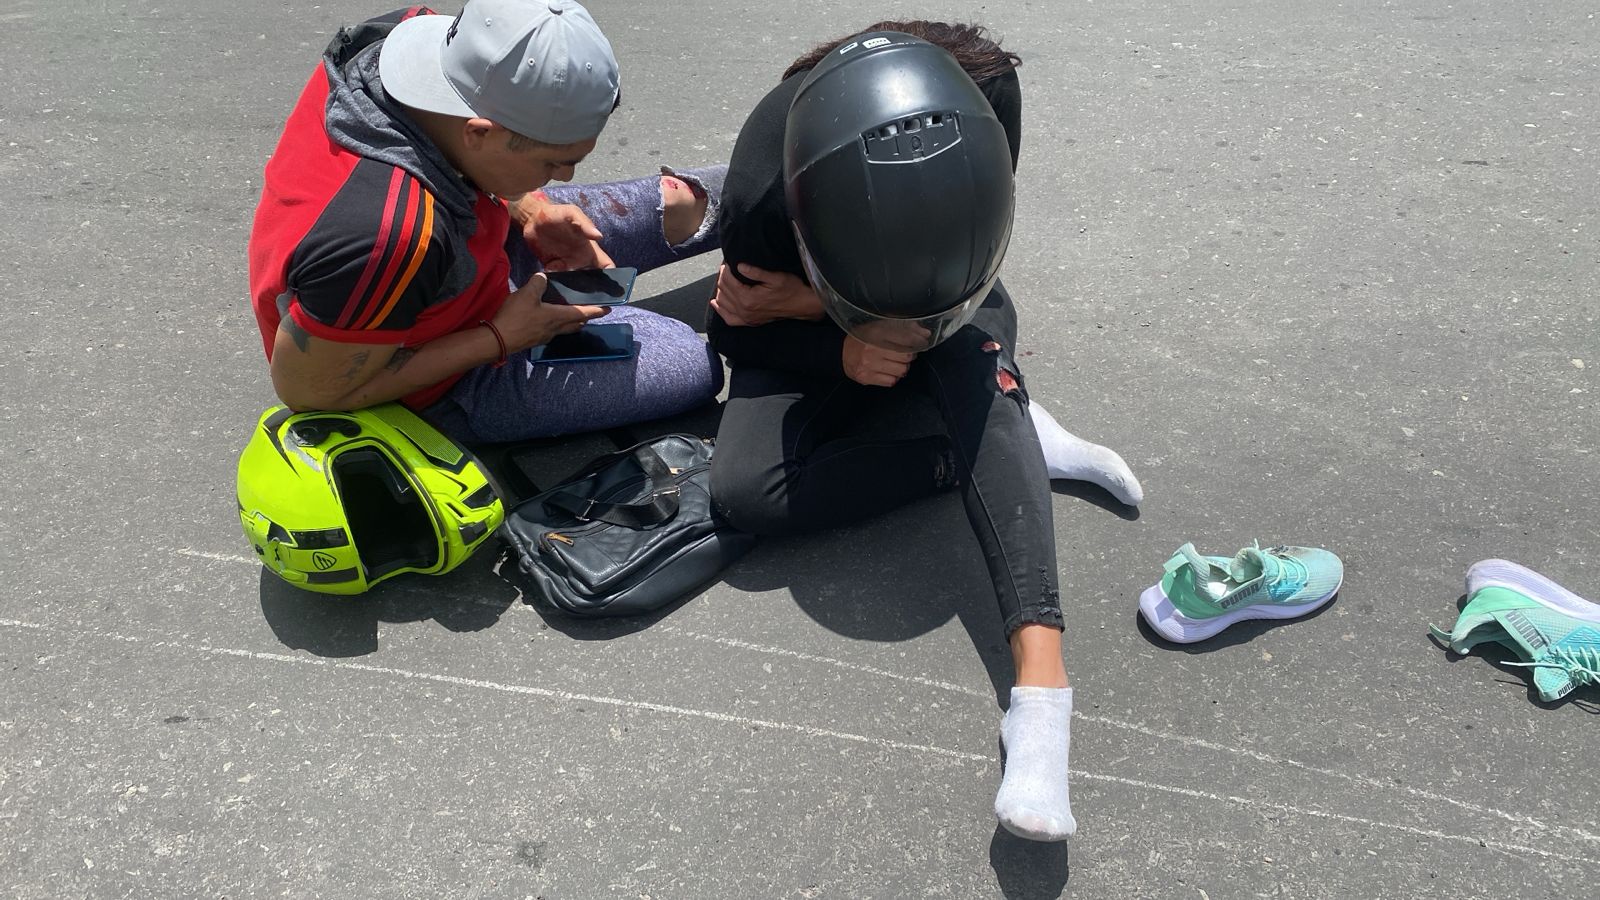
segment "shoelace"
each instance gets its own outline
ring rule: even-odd
[[[1289,553],[1290,548],[1286,545],[1278,545],[1262,548],[1258,539],[1253,542],[1255,549],[1264,555],[1272,557],[1278,564],[1277,578],[1272,579],[1273,587],[1281,591],[1288,587],[1291,595],[1297,592],[1309,582],[1309,571],[1306,565]]]
[[[1554,647],[1550,649],[1549,658],[1527,663],[1506,663],[1511,666],[1540,668],[1561,668],[1575,685],[1600,684],[1600,648],[1585,645],[1574,647]]]
[[[1179,550],[1190,566],[1191,579],[1197,591],[1215,601],[1224,598],[1227,584],[1242,585],[1255,580],[1255,576],[1239,581],[1231,565],[1219,566],[1212,563],[1193,548],[1193,544],[1187,544]],[[1252,539],[1252,547],[1260,554],[1273,557],[1278,566],[1277,577],[1269,580],[1273,585],[1286,581],[1305,583],[1305,565],[1287,555],[1288,547],[1283,545],[1262,548],[1259,539]],[[1249,596],[1253,598],[1256,594],[1266,592],[1269,584],[1265,579]],[[1214,582],[1210,577],[1215,572],[1222,577]]]

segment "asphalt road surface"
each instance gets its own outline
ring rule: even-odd
[[[0,297],[0,448],[0,893],[17,898],[1161,897],[1571,897],[1592,894],[1600,860],[1597,693],[1544,706],[1498,655],[1447,656],[1425,633],[1453,621],[1467,565],[1490,556],[1519,560],[1586,596],[1600,597],[1600,335],[1598,24],[1586,4],[1202,1],[1180,4],[1109,2],[593,2],[624,66],[625,102],[579,179],[599,181],[726,159],[745,113],[804,48],[891,15],[979,19],[1024,56],[1025,133],[1016,230],[1004,274],[1024,317],[1020,354],[1031,393],[1072,430],[1120,450],[1149,495],[1137,516],[1093,490],[1059,488],[1054,510],[1075,689],[1073,804],[1082,828],[1068,845],[1029,845],[996,829],[997,728],[1010,668],[981,561],[957,500],[948,495],[838,533],[764,544],[702,595],[649,620],[594,625],[543,617],[477,559],[449,578],[400,580],[354,602],[301,594],[260,573],[240,534],[232,497],[236,456],[271,393],[246,290],[244,247],[263,165],[292,102],[335,28],[386,8],[364,4],[8,0],[0,9]],[[1333,548],[1348,565],[1343,595],[1319,615],[1177,649],[1137,625],[1136,598],[1182,541],[1224,555],[1254,540]],[[640,293],[695,320],[717,260],[709,255],[642,278]],[[594,436],[545,450],[541,463],[557,474],[611,444]]]

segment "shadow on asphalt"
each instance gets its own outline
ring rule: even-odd
[[[742,592],[758,593],[787,590],[803,613],[830,631],[854,640],[890,644],[912,640],[957,618],[984,666],[999,708],[1004,709],[1015,674],[992,587],[957,495],[951,492],[921,500],[871,520],[813,535],[765,539],[754,550],[721,575],[722,582]],[[549,627],[577,640],[607,640],[645,631],[693,600],[692,596],[650,614],[617,619],[581,619],[558,614],[534,605]],[[1084,500],[1129,520],[1138,514],[1098,488],[1085,485]]]
[[[984,662],[999,699],[1008,696],[1012,674],[1008,651],[987,579],[974,551],[966,565],[953,562],[937,548],[937,540],[913,541],[917,548],[872,553],[871,548],[904,548],[907,543],[897,522],[904,518],[944,521],[953,509],[952,528],[967,529],[954,497],[928,499],[874,520],[816,535],[767,539],[720,576],[720,583],[753,594],[786,589],[803,612],[831,631],[853,639],[881,643],[901,643],[933,630],[958,617]],[[577,640],[609,640],[649,629],[698,597],[700,592],[646,615],[606,619],[575,618],[531,604],[551,628]],[[948,602],[953,583],[962,602]],[[953,504],[950,510],[937,510],[942,503]],[[506,576],[513,583],[520,581],[514,573]]]
[[[715,291],[716,275],[713,273],[677,288],[636,301],[634,305],[683,322],[698,332],[704,332],[708,305]]]
[[[475,632],[494,625],[517,598],[515,590],[468,568],[441,579],[404,575],[383,584],[364,595],[352,597],[319,594],[291,586],[263,567],[259,576],[259,593],[262,615],[276,637],[286,648],[306,651],[321,657],[347,658],[374,653],[378,646],[379,622],[400,623],[433,620],[452,632]]]
[[[912,640],[958,618],[982,661],[999,703],[1008,696],[1014,674],[992,587],[957,496],[947,493],[914,502],[898,510],[863,522],[815,534],[766,540],[724,575],[725,582],[738,590],[754,593],[787,590],[804,613],[824,628],[852,640],[891,644]]]
[[[1115,515],[1126,521],[1138,521],[1141,515],[1139,508],[1123,504],[1107,490],[1089,482],[1057,479],[1051,481],[1051,490],[1055,495],[1074,497]]]
[[[1070,875],[1068,843],[1044,843],[1018,838],[997,824],[989,848],[989,861],[1003,895],[1008,900],[1052,900],[1062,895]]]

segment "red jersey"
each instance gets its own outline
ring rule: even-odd
[[[280,321],[285,314],[311,335],[335,342],[416,346],[491,319],[508,296],[510,266],[505,247],[510,230],[510,217],[502,201],[476,190],[470,217],[452,213],[430,187],[408,169],[351,151],[330,136],[325,119],[331,89],[326,69],[319,69],[309,80],[265,169],[263,194],[254,221],[248,249],[252,303],[269,361]],[[440,399],[459,378],[460,374],[403,398],[407,405],[420,409]],[[458,259],[463,247],[472,260]]]

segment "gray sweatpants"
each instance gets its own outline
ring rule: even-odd
[[[615,308],[598,322],[631,324],[638,352],[632,359],[554,364],[530,363],[530,350],[512,354],[502,368],[483,366],[470,371],[426,413],[441,429],[466,442],[506,442],[600,430],[674,415],[711,401],[722,388],[723,370],[719,357],[689,325],[644,309],[628,306]],[[543,192],[555,203],[573,203],[584,209],[605,236],[602,246],[619,266],[634,266],[642,272],[719,247],[716,216],[726,165],[669,172],[703,189],[710,198],[704,224],[691,240],[669,247],[662,232],[659,176],[601,185],[566,185],[546,187]],[[513,286],[523,284],[540,266],[517,232],[507,237]]]

